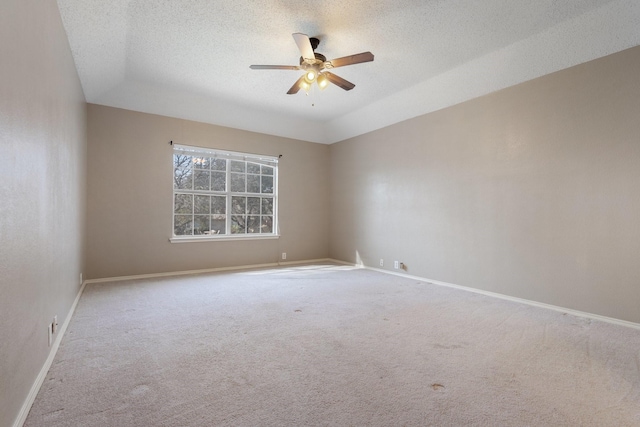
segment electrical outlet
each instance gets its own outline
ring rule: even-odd
[[[283,252],[282,255],[282,260],[286,260],[287,259],[287,255],[286,252]]]
[[[399,269],[399,261],[394,261],[394,269]]]
[[[80,273],[80,283],[82,286],[83,280],[83,273]]]
[[[52,334],[56,334],[58,329],[58,323],[57,316],[58,315],[54,316],[52,324]]]
[[[382,259],[380,259],[379,264],[380,267],[383,267],[384,265],[384,260]]]

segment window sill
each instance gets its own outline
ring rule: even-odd
[[[260,240],[279,239],[279,235],[272,234],[268,235],[244,235],[232,236],[228,235],[216,236],[211,236],[195,237],[191,236],[179,237],[173,237],[168,240],[172,243],[186,243],[201,242],[224,241],[235,241],[256,240]]]

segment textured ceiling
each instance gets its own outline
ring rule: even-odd
[[[640,44],[640,2],[636,0],[346,0],[274,0],[267,2],[244,0],[57,0],[60,9],[87,102],[205,122],[315,142],[332,143],[438,109]],[[251,64],[297,65],[300,54],[291,35],[298,31],[321,39],[317,51],[331,59],[365,51],[373,51],[376,61],[334,69],[334,73],[356,84],[349,93],[333,85],[323,91],[285,95],[302,72],[277,70],[249,70]]]

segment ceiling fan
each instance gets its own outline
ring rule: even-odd
[[[326,70],[344,66],[373,61],[375,56],[370,52],[365,52],[335,59],[327,61],[325,56],[314,51],[319,44],[320,40],[316,38],[309,38],[306,34],[298,33],[294,33],[293,37],[301,53],[300,62],[300,66],[272,65],[251,65],[250,69],[304,70],[305,73],[299,78],[289,90],[286,94],[296,94],[301,88],[308,92],[315,81],[321,89],[325,89],[330,82],[348,91],[354,88],[354,84]]]

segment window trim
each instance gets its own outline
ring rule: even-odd
[[[175,155],[181,155],[211,157],[223,158],[228,162],[233,160],[256,163],[273,168],[273,193],[261,193],[231,192],[229,179],[231,174],[230,163],[227,163],[227,175],[225,191],[201,190],[181,190],[176,188],[174,179],[172,179],[172,198],[171,229],[169,241],[173,243],[186,243],[195,242],[218,241],[265,240],[279,238],[278,203],[278,167],[279,157],[266,155],[215,149],[177,144],[172,144],[173,148],[171,157],[172,177],[175,173]],[[228,232],[231,223],[233,214],[231,210],[230,201],[233,196],[248,197],[273,197],[272,233],[256,233],[185,235],[175,235],[175,213],[176,194],[186,193],[207,195],[211,196],[224,194],[227,198],[226,217],[226,227]]]
[[[250,234],[221,235],[211,236],[213,235],[205,235],[201,237],[189,236],[173,236],[168,240],[172,243],[190,243],[195,242],[218,241],[230,241],[253,240],[266,240],[279,239],[280,235],[278,234],[259,234],[254,233]]]

